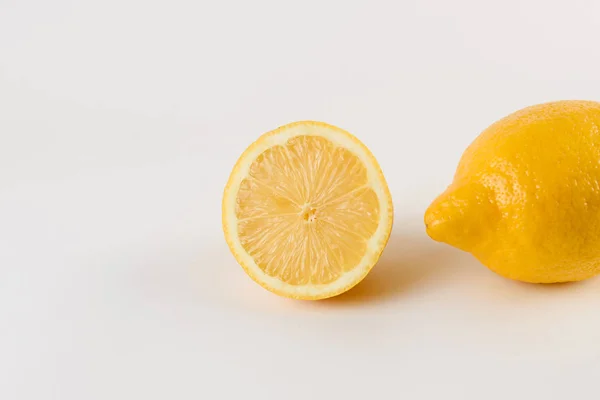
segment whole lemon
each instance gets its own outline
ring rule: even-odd
[[[451,185],[430,205],[425,215],[425,223],[430,237],[471,253],[490,269],[506,277],[526,282],[541,283],[576,281],[592,277],[600,272],[600,103],[588,101],[559,101],[525,108],[504,118],[487,128],[464,152]]]

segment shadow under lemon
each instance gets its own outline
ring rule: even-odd
[[[324,300],[325,303],[332,304],[363,303],[387,301],[394,297],[401,296],[421,286],[427,286],[436,282],[452,280],[460,275],[468,274],[475,269],[486,269],[474,257],[467,253],[447,245],[433,241],[423,232],[414,232],[410,233],[392,233],[382,256],[366,278],[351,290],[338,296]]]
[[[395,298],[404,296],[418,289],[426,292],[444,287],[459,287],[461,291],[467,291],[477,301],[485,301],[507,299],[521,303],[528,300],[536,300],[558,293],[572,293],[589,286],[600,287],[600,279],[591,279],[580,282],[575,282],[544,284],[531,284],[508,279],[496,274],[483,265],[472,255],[448,245],[436,242],[429,238],[424,231],[401,234],[393,232],[380,259],[366,278],[355,287],[347,292],[335,297],[317,302],[322,304],[337,305],[375,304],[390,301]]]

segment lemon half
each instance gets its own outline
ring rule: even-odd
[[[304,121],[286,125],[263,135],[242,154],[231,173],[224,192],[222,208],[222,223],[226,240],[235,258],[249,276],[266,289],[279,295],[299,299],[315,300],[331,297],[347,291],[362,280],[376,263],[389,239],[393,221],[393,204],[384,176],[374,156],[358,139],[340,128],[320,122]]]

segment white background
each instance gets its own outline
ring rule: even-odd
[[[427,239],[421,218],[429,202],[449,184],[461,153],[480,131],[500,117],[530,104],[559,99],[600,99],[600,1],[453,0],[373,1],[266,1],[140,0],[66,1],[0,0],[0,400],[191,399],[598,399],[600,367],[600,278],[577,284],[538,286],[511,282],[490,272],[467,254]],[[319,302],[293,302],[266,292],[248,278],[226,249],[220,222],[222,190],[236,158],[258,135],[285,123],[304,119],[323,120],[351,131],[373,150],[386,175],[396,208],[394,233],[379,264],[359,287],[340,298]]]

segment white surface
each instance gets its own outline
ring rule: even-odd
[[[421,217],[427,205],[449,182],[462,151],[481,130],[500,117],[523,106],[556,99],[600,99],[600,3],[596,1],[329,1],[144,1],[140,0],[54,1],[0,0],[0,400],[190,399],[247,398],[280,399],[533,399],[598,399],[600,366],[600,278],[573,285],[537,286],[514,283],[498,277],[464,253],[428,240]],[[353,132],[371,148],[385,171],[396,206],[395,231],[381,261],[363,284],[346,296],[319,303],[293,302],[266,292],[247,278],[226,249],[219,222],[222,188],[237,157],[260,133],[299,119],[323,120]]]

